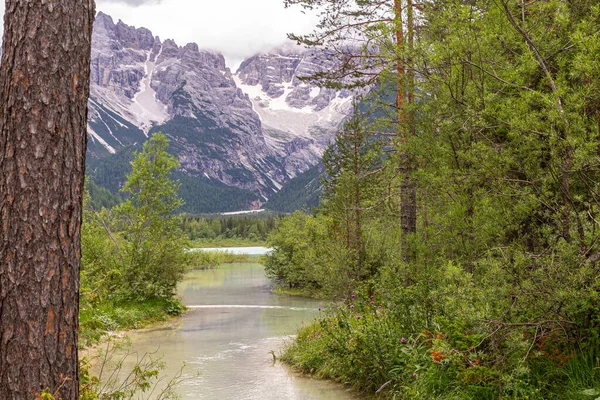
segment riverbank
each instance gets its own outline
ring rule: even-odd
[[[204,251],[198,248],[198,251],[194,251],[190,256],[190,269],[193,270],[209,269],[214,268],[222,264],[240,263],[249,262],[251,257],[247,254],[235,254],[231,252],[218,250],[212,251]]]
[[[436,307],[450,307],[444,296],[451,296],[451,291],[433,290],[435,283],[431,281],[430,293],[436,293],[436,301],[431,301],[413,288],[403,288],[399,285],[363,287],[336,305],[326,305],[319,318],[300,329],[297,336],[284,351],[280,359],[298,372],[321,379],[327,379],[347,385],[357,391],[383,399],[422,399],[477,400],[518,399],[538,400],[563,399],[587,400],[600,397],[600,346],[594,346],[568,349],[553,341],[552,331],[541,342],[532,344],[532,337],[513,335],[509,337],[510,343],[491,350],[498,338],[476,329],[457,319],[430,318]],[[498,326],[495,334],[509,335],[508,327]],[[456,308],[457,313],[464,315],[463,308]],[[440,286],[447,285],[446,281],[440,280]],[[526,353],[529,357],[524,359],[521,353]]]
[[[272,292],[277,295],[284,296],[290,296],[310,298],[318,300],[322,300],[327,297],[321,292],[317,290],[308,288],[290,288],[283,285],[277,285],[272,288]]]
[[[115,302],[107,301],[95,304],[88,304],[81,307],[79,315],[80,328],[79,333],[79,343],[81,349],[97,344],[110,333],[119,332],[135,329],[145,328],[159,322],[163,322],[183,314],[186,309],[180,300],[176,298],[167,299],[161,298],[154,298],[142,302],[130,301],[121,301]]]
[[[188,251],[190,270],[209,269],[214,268],[222,264],[243,263],[253,262],[264,263],[264,257],[269,249],[261,246],[251,246],[249,247],[232,247],[210,248],[193,248]]]

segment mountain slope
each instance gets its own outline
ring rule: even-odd
[[[318,206],[321,197],[322,191],[321,177],[324,172],[324,167],[322,163],[319,163],[300,174],[285,184],[281,190],[272,196],[264,206],[264,208],[275,211],[287,213],[302,209],[309,210]]]
[[[181,168],[178,173],[183,183],[182,196],[188,198],[190,212],[219,211],[260,207],[289,181],[319,162],[323,150],[350,106],[351,98],[349,93],[309,86],[298,78],[331,64],[324,55],[282,50],[253,57],[243,62],[235,75],[230,72],[222,55],[200,49],[197,44],[191,43],[181,47],[171,40],[162,41],[147,29],[130,27],[119,20],[116,24],[109,15],[99,13],[94,26],[89,123],[88,169],[95,182],[114,191],[122,184],[132,154],[153,132],[162,131],[171,139],[170,151],[180,160]],[[197,196],[203,196],[214,200],[197,201]],[[222,201],[219,196],[229,197],[232,201]],[[233,200],[233,192],[240,200]]]

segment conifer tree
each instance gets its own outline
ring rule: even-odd
[[[345,122],[342,130],[338,131],[335,141],[327,148],[323,156],[325,171],[323,180],[325,189],[324,200],[321,206],[321,212],[331,217],[335,224],[340,228],[335,230],[341,233],[341,239],[346,243],[346,248],[354,252],[354,278],[361,279],[367,277],[372,271],[365,270],[366,250],[363,228],[366,216],[381,209],[381,178],[385,163],[381,156],[381,142],[369,134],[367,122],[355,103],[353,115]]]
[[[403,239],[402,252],[406,261],[412,257],[407,238],[417,231],[417,210],[416,183],[411,175],[414,169],[412,158],[407,149],[407,142],[416,132],[412,106],[415,100],[415,77],[411,55],[414,45],[414,5],[412,0],[367,0],[357,1],[335,0],[284,0],[285,6],[298,5],[310,10],[318,10],[321,20],[315,32],[307,35],[289,34],[290,39],[306,46],[324,49],[335,65],[333,69],[317,71],[306,79],[315,81],[326,87],[335,88],[370,88],[381,83],[384,76],[395,81],[396,100],[394,105],[396,135],[394,143],[398,153],[398,169],[400,181],[400,225]]]
[[[0,398],[10,400],[31,399],[47,388],[65,400],[78,399],[78,302],[80,255],[80,235],[87,135],[86,130],[89,87],[91,40],[94,11],[94,0],[60,0],[32,1],[7,0],[0,74],[0,392]]]

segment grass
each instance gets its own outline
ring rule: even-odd
[[[245,263],[250,262],[251,256],[244,254],[237,254],[227,251],[195,251],[190,254],[190,258],[189,265],[192,270],[205,269],[209,269],[214,268],[222,264],[241,263]]]
[[[108,301],[100,303],[82,305],[79,315],[80,328],[79,333],[79,339],[80,347],[86,347],[98,343],[109,332],[142,328],[161,321],[165,321],[174,316],[182,315],[185,308],[178,299],[171,299],[155,298],[139,302],[133,301]]]
[[[291,296],[304,297],[318,299],[323,299],[327,297],[324,294],[318,290],[313,288],[291,288],[281,285],[280,285],[273,288],[272,291],[274,294]]]
[[[280,359],[299,372],[319,378],[329,379],[345,384],[366,395],[377,395],[377,399],[488,400],[560,400],[564,399],[583,400],[600,400],[600,345],[593,341],[582,350],[564,349],[568,357],[558,358],[559,352],[545,352],[534,349],[525,362],[520,355],[515,363],[506,358],[508,346],[495,349],[478,347],[482,343],[481,334],[466,334],[463,326],[449,323],[445,326],[434,324],[421,328],[411,325],[415,310],[404,306],[395,295],[388,297],[387,293],[377,292],[370,296],[358,293],[323,312],[319,318],[301,329],[297,337],[285,350]],[[525,340],[518,336],[513,340]]]

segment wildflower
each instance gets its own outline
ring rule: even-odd
[[[371,294],[370,299],[373,299],[375,297],[372,295]]]
[[[380,309],[383,307],[380,305],[378,305],[377,308]]]
[[[356,297],[355,294],[351,294],[351,297],[354,298]]]
[[[318,308],[318,311],[321,311],[321,308]]]
[[[356,318],[358,319],[362,319],[360,318],[362,317],[357,315]]]
[[[371,301],[370,304],[373,305],[374,305],[374,301]]]
[[[429,350],[429,352],[431,355],[433,362],[440,364],[446,357],[447,356],[443,353],[439,351],[436,351],[432,349],[433,350]]]
[[[413,377],[417,377],[417,373],[415,373],[417,372],[413,373]]]
[[[353,309],[354,307],[354,305],[350,305],[350,309]]]
[[[406,341],[406,340],[403,336],[401,339],[402,344],[403,343],[407,342]]]

